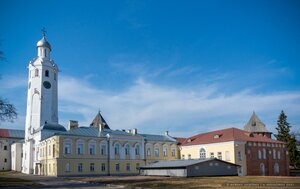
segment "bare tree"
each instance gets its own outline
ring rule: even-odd
[[[13,120],[17,118],[17,115],[16,110],[13,104],[10,104],[6,99],[2,99],[0,96],[0,122],[8,121],[13,122]]]
[[[13,122],[13,120],[17,118],[17,114],[16,109],[13,104],[11,104],[7,101],[9,100],[3,99],[1,96],[0,98],[0,123],[6,121]],[[0,62],[2,62],[6,59],[5,58],[3,51],[0,50]],[[1,76],[0,74],[0,78],[1,80]]]

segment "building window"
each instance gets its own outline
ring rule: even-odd
[[[140,164],[138,163],[136,163],[136,170],[139,170],[140,166]]]
[[[71,154],[71,143],[65,143],[64,146],[64,154]]]
[[[277,150],[273,149],[273,159],[276,159],[276,151]]]
[[[135,148],[135,155],[140,155],[140,146],[137,144]]]
[[[155,148],[154,151],[155,156],[158,157],[159,157],[159,148]]]
[[[48,148],[48,155],[51,155],[51,145],[49,145]]]
[[[227,151],[225,153],[225,159],[226,161],[230,161],[230,153],[231,152]]]
[[[51,164],[49,164],[49,173],[51,173]]]
[[[163,149],[163,156],[166,157],[168,156],[168,150],[167,146],[164,146]]]
[[[126,166],[126,171],[130,171],[130,163],[127,163]]]
[[[96,153],[96,144],[92,143],[90,143],[89,146],[89,154],[91,155],[95,155]]]
[[[266,151],[267,150],[263,149],[263,159],[266,159]]]
[[[47,69],[45,72],[45,77],[49,77],[49,71]]]
[[[182,155],[182,159],[185,159],[185,155],[183,153]]]
[[[105,163],[102,163],[101,166],[101,170],[103,173],[106,169],[106,167]]]
[[[37,69],[35,69],[35,77],[38,77],[39,75],[39,70]]]
[[[115,155],[119,155],[119,147],[120,149],[119,144],[115,144],[114,151]]]
[[[172,149],[171,154],[172,157],[175,157],[176,153],[176,150],[174,149]]]
[[[222,160],[222,152],[218,152],[218,159]]]
[[[147,148],[147,156],[151,156],[151,149],[149,148]]]
[[[70,172],[70,164],[68,162],[65,166],[65,170],[66,172]]]
[[[210,154],[210,158],[213,159],[214,159],[214,152],[211,152]]]
[[[7,161],[6,157],[4,160],[5,164]]]
[[[115,164],[115,168],[117,172],[118,171],[119,173],[120,169],[120,164]]]
[[[238,160],[242,161],[242,155],[241,151],[238,151]]]
[[[7,150],[7,146],[5,144],[4,149],[5,150]]]
[[[82,155],[84,154],[84,146],[83,141],[79,140],[78,142],[77,140],[77,154]]]
[[[95,168],[95,164],[94,163],[90,163],[90,172],[94,172]]]
[[[262,151],[258,150],[258,159],[261,159],[261,152]]]
[[[53,157],[55,157],[55,144],[53,144],[52,147],[53,148],[52,151]]]
[[[82,172],[83,170],[83,164],[82,163],[78,163],[77,168],[78,172]]]
[[[277,158],[280,159],[281,158],[280,155],[281,155],[280,151],[277,151]]]
[[[54,80],[56,80],[57,76],[56,72],[55,74],[54,72]]]
[[[205,159],[206,157],[206,153],[205,149],[201,148],[200,151],[200,159]]]
[[[188,159],[191,159],[191,154],[188,154]]]
[[[100,149],[102,157],[104,155],[106,155],[106,145],[101,145],[101,149]]]
[[[129,156],[129,151],[130,153],[129,149],[130,151],[130,147],[127,143],[125,146],[125,155],[128,156]]]

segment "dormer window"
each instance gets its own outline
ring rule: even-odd
[[[49,77],[49,71],[47,69],[45,72],[45,77]]]
[[[222,135],[220,134],[216,134],[215,136],[214,134],[214,139],[220,138]]]
[[[256,126],[256,122],[252,122],[252,126]]]

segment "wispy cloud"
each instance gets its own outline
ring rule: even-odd
[[[253,110],[258,112],[267,117],[266,124],[272,125],[270,129],[274,129],[273,125],[279,112],[283,109],[288,110],[288,115],[295,118],[300,116],[300,91],[275,93],[267,94],[260,94],[253,91],[245,90],[229,95],[222,94],[215,86],[209,86],[187,89],[166,87],[151,83],[140,78],[134,84],[123,91],[117,93],[103,90],[85,81],[81,81],[72,77],[61,77],[59,88],[59,98],[61,102],[60,110],[69,113],[80,114],[85,118],[79,121],[84,125],[88,125],[93,118],[100,107],[110,126],[114,129],[138,128],[144,132],[160,133],[166,130],[170,130],[183,136],[187,136],[191,133],[232,126],[242,127],[250,116]],[[299,124],[299,119],[295,121]]]
[[[2,77],[1,75],[0,83],[1,89],[13,89],[21,87],[27,86],[28,81],[26,76],[12,75],[14,76],[7,75],[3,75]]]

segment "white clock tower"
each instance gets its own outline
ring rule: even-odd
[[[37,162],[38,156],[38,151],[36,146],[41,139],[42,129],[47,125],[58,125],[58,106],[57,87],[58,67],[50,57],[51,47],[50,43],[46,40],[45,31],[42,39],[38,41],[37,46],[37,57],[30,61],[28,68],[29,69],[28,80],[28,85],[27,108],[26,113],[25,136],[25,142],[23,146],[23,165],[22,172],[30,174],[34,173],[34,166]]]

